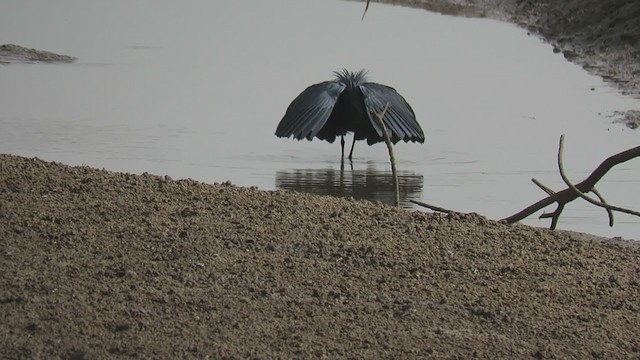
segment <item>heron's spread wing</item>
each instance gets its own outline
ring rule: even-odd
[[[415,115],[412,109],[405,99],[392,88],[387,86],[375,83],[365,83],[359,86],[363,94],[365,106],[368,112],[371,123],[379,136],[383,137],[383,131],[374,113],[381,114],[387,104],[389,105],[384,117],[383,121],[391,138],[394,143],[401,140],[406,141],[413,141],[424,142],[424,134],[420,126],[416,120]]]
[[[306,89],[292,101],[278,126],[275,134],[279,137],[288,137],[292,135],[299,140],[306,138],[310,141],[321,130],[330,116],[337,99],[344,89],[345,85],[336,81],[329,81],[316,84],[311,86]]]

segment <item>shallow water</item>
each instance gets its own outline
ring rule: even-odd
[[[565,160],[568,174],[576,182],[583,180],[605,157],[637,145],[638,133],[610,121],[613,111],[640,108],[640,101],[621,96],[601,81],[552,52],[552,47],[514,26],[490,20],[448,17],[413,9],[373,4],[364,21],[360,21],[364,4],[330,0],[322,1],[192,1],[185,4],[171,1],[39,1],[5,0],[0,5],[0,43],[12,43],[79,57],[78,62],[68,65],[13,65],[0,67],[0,152],[135,173],[147,172],[214,183],[228,180],[239,185],[271,189],[287,189],[389,202],[393,199],[386,146],[356,143],[353,162],[341,164],[339,144],[279,139],[272,135],[289,102],[308,85],[331,78],[332,70],[369,68],[370,80],[394,86],[412,105],[428,139],[425,144],[399,144],[395,149],[400,173],[403,205],[410,207],[409,198],[464,212],[474,211],[495,219],[507,217],[545,196],[529,181],[533,176],[554,189],[562,188],[555,161],[559,136],[566,133]],[[604,211],[578,201],[567,205],[558,227],[608,236],[638,237],[639,219],[617,213],[615,227],[609,229]],[[640,202],[640,166],[631,161],[612,170],[598,187],[610,203],[638,209]],[[537,220],[537,214],[524,222],[537,226],[548,226],[548,221]]]

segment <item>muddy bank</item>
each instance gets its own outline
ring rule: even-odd
[[[547,39],[570,60],[583,66],[588,71],[601,76],[606,80],[616,85],[624,93],[640,98],[640,2],[632,0],[621,0],[605,1],[597,0],[541,1],[519,0],[513,17],[526,27]]]
[[[69,63],[73,62],[77,59],[70,56],[57,54],[50,52],[28,48],[12,44],[0,45],[0,65],[5,65],[15,63]]]
[[[622,93],[640,97],[640,2],[633,0],[570,0],[564,1],[542,0],[400,0],[383,0],[380,2],[423,8],[428,10],[456,16],[489,17],[515,23],[542,37],[554,46],[554,51],[563,54],[567,59],[580,65],[588,71],[600,76],[618,88]]]
[[[367,202],[284,192],[269,192],[223,184],[209,185],[189,180],[174,181],[166,177],[115,173],[83,167],[75,167],[0,154],[0,313],[0,358],[206,357],[249,358],[301,357],[410,358],[439,357],[524,358],[529,357],[632,358],[640,355],[640,248],[519,225],[504,225],[475,215],[451,216],[404,211]]]

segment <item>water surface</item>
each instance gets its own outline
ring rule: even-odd
[[[375,4],[361,22],[363,4],[335,0],[315,1],[157,1],[4,0],[0,5],[0,43],[13,43],[78,57],[78,62],[68,65],[13,65],[0,67],[0,151],[76,165],[84,164],[110,170],[187,177],[211,183],[225,181],[268,189],[287,189],[389,202],[392,197],[386,146],[356,143],[353,163],[341,164],[339,144],[278,139],[272,134],[290,101],[308,85],[330,79],[332,70],[368,68],[371,80],[394,86],[411,104],[427,136],[426,144],[399,144],[395,149],[402,181],[404,206],[410,198],[465,212],[474,211],[495,219],[507,217],[545,196],[529,181],[533,176],[555,189],[563,188],[555,163],[559,135],[567,135],[565,159],[569,176],[579,183],[607,156],[637,145],[638,133],[610,121],[612,112],[640,107],[639,101],[621,96],[599,79],[553,53],[551,47],[515,26],[486,19],[455,18],[413,9]],[[617,226],[609,229],[604,211],[578,201],[567,205],[558,227],[603,235],[638,238],[639,219],[617,214]],[[632,162],[616,167],[597,187],[612,204],[638,209],[640,202],[640,167]],[[538,226],[548,226],[535,215],[524,222]]]

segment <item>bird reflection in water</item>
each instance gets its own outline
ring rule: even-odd
[[[394,194],[392,173],[387,170],[383,171],[377,170],[373,164],[369,164],[366,169],[354,170],[352,166],[346,169],[343,162],[339,169],[332,168],[318,169],[297,169],[276,171],[276,189],[288,190],[321,195],[329,195],[339,197],[352,197],[356,199],[364,199],[372,201],[378,201],[390,205],[394,205]],[[423,175],[408,171],[398,171],[400,194],[400,206],[404,208],[416,208],[409,200],[418,200],[422,197]]]

